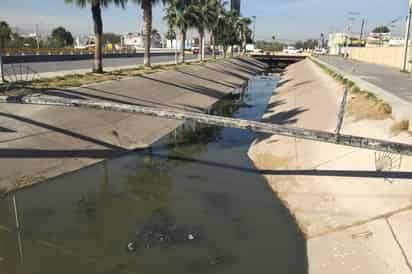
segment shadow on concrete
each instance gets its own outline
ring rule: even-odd
[[[219,73],[226,74],[233,77],[238,78],[244,81],[247,81],[251,78],[245,77],[245,76],[226,69],[218,69],[214,67],[208,66],[210,65],[205,65],[204,67],[215,72]]]
[[[173,156],[167,155],[157,152],[142,152],[145,154],[161,158],[186,162],[189,162],[208,166],[217,167],[234,170],[256,174],[282,176],[288,175],[293,176],[307,176],[330,177],[341,177],[364,178],[381,178],[404,179],[412,179],[412,172],[389,171],[385,172],[371,171],[349,170],[258,170],[254,168],[243,167],[224,163],[205,160],[201,160],[179,156]]]
[[[278,82],[277,87],[278,88],[282,87],[282,86],[291,81],[291,79],[282,79],[282,80]]]
[[[143,75],[138,77],[141,78],[159,83],[163,84],[164,85],[170,86],[182,89],[192,92],[212,97],[218,99],[222,98],[224,96],[224,92],[223,92],[203,86],[199,85],[191,85],[185,86],[180,84],[167,81],[148,77],[148,76]]]
[[[239,62],[236,62],[236,63],[240,62],[246,64],[249,68],[249,66],[256,67],[257,67],[262,70],[266,70],[270,67],[268,65],[264,63],[254,59],[251,59],[239,58],[235,60]]]
[[[15,130],[3,127],[0,126],[0,132],[7,133],[15,133],[18,131],[15,131]]]
[[[296,84],[292,87],[297,87],[312,83],[314,81],[311,80],[307,80],[309,81],[304,81]]]
[[[10,113],[0,112],[0,116],[6,117],[14,120],[32,125],[49,130],[52,132],[57,132],[71,137],[91,143],[105,147],[110,148],[111,150],[124,152],[129,151],[121,147],[99,140],[89,136],[84,135],[65,129],[34,120],[24,117],[16,115]],[[0,157],[7,157],[7,156],[11,157],[11,154],[6,151],[15,151],[17,155],[23,155],[18,153],[18,148],[17,150],[11,149],[0,149]],[[35,151],[41,155],[41,149],[37,150],[28,150],[28,152]],[[30,156],[30,153],[26,153],[27,156]],[[71,156],[74,157],[76,156]]]
[[[308,109],[303,109],[305,108],[297,107],[299,108],[294,108],[290,110],[286,111],[278,112],[268,117],[262,119],[262,122],[275,124],[279,125],[283,125],[294,124],[299,120],[295,117],[304,112],[308,111]]]
[[[286,104],[286,100],[275,100],[277,101],[270,102],[267,106],[267,111],[270,111],[279,106]]]
[[[184,74],[191,77],[200,79],[206,81],[218,84],[229,88],[233,88],[233,89],[238,87],[238,86],[230,84],[228,84],[211,79],[195,74],[182,70],[177,70],[177,72]]]

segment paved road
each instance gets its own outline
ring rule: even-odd
[[[87,69],[91,68],[93,60],[78,60],[74,61],[65,61],[47,62],[43,62],[23,63],[21,65],[30,67],[30,68],[38,73],[52,72],[61,71],[68,71],[72,70]],[[128,66],[138,64],[143,64],[143,57],[125,57],[121,58],[104,58],[104,66],[109,67],[117,67]],[[174,54],[169,56],[152,56],[152,63],[158,63],[171,61],[175,60]],[[6,74],[12,73],[11,65],[5,65]],[[193,59],[198,57],[190,55],[186,57],[188,60]],[[20,64],[16,64],[18,65],[13,65],[18,67]]]
[[[349,73],[353,74],[397,96],[410,102],[412,102],[412,74],[408,73],[403,73],[396,69],[390,67],[363,62],[356,61],[333,56],[320,56],[319,59]]]

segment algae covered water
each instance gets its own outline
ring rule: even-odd
[[[187,124],[162,139],[150,150],[137,152],[62,176],[14,194],[21,228],[16,230],[13,208],[13,195],[0,201],[0,274],[121,274],[125,273],[148,274],[223,273],[231,274],[270,273],[307,273],[305,242],[293,220],[248,158],[247,151],[256,136],[253,132],[194,124]],[[223,99],[209,111],[213,114],[259,121],[277,84],[277,77],[257,77],[249,81],[246,91],[240,95]]]

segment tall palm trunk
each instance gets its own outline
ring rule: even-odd
[[[213,59],[216,59],[216,39],[214,30],[211,34],[211,38],[213,51]]]
[[[200,39],[199,38],[200,42],[199,40],[200,46],[200,53],[199,51],[200,57],[200,61],[204,62],[204,35],[205,37],[204,31],[200,31],[199,33]]]
[[[102,54],[102,44],[103,24],[101,14],[101,9],[100,2],[98,1],[93,1],[92,4],[91,8],[93,19],[94,26],[95,40],[95,52],[94,57],[93,72],[96,73],[103,73]]]
[[[152,1],[150,0],[143,0],[142,5],[142,7],[144,11],[144,45],[145,49],[144,56],[144,66],[147,67],[151,67],[150,52],[151,46],[151,42],[152,36],[151,38],[152,26]]]
[[[223,47],[224,53],[224,58],[227,58],[227,52],[228,48],[225,44]]]
[[[243,40],[242,43],[242,55],[246,55],[247,38],[247,33],[245,29],[242,32],[242,37],[243,35],[242,40]]]
[[[186,30],[182,29],[181,30],[181,59],[182,63],[185,63],[185,48],[186,34]]]
[[[0,83],[5,82],[3,66],[3,54],[4,42],[4,38],[2,37],[0,37]]]

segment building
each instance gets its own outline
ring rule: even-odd
[[[237,12],[235,13],[240,14],[241,4],[241,0],[231,0],[231,10]]]
[[[343,33],[331,33],[330,35],[329,33],[328,46],[329,54],[334,55],[341,55],[346,53],[348,48],[357,47],[365,47],[366,45],[366,41],[364,40],[360,40],[359,37],[348,36],[347,34]]]
[[[122,37],[122,45],[127,48],[136,49],[143,49],[144,47],[144,39],[143,34],[139,33],[129,33],[123,36]],[[158,36],[152,36],[151,44],[151,48],[161,48],[161,37],[160,35]]]

